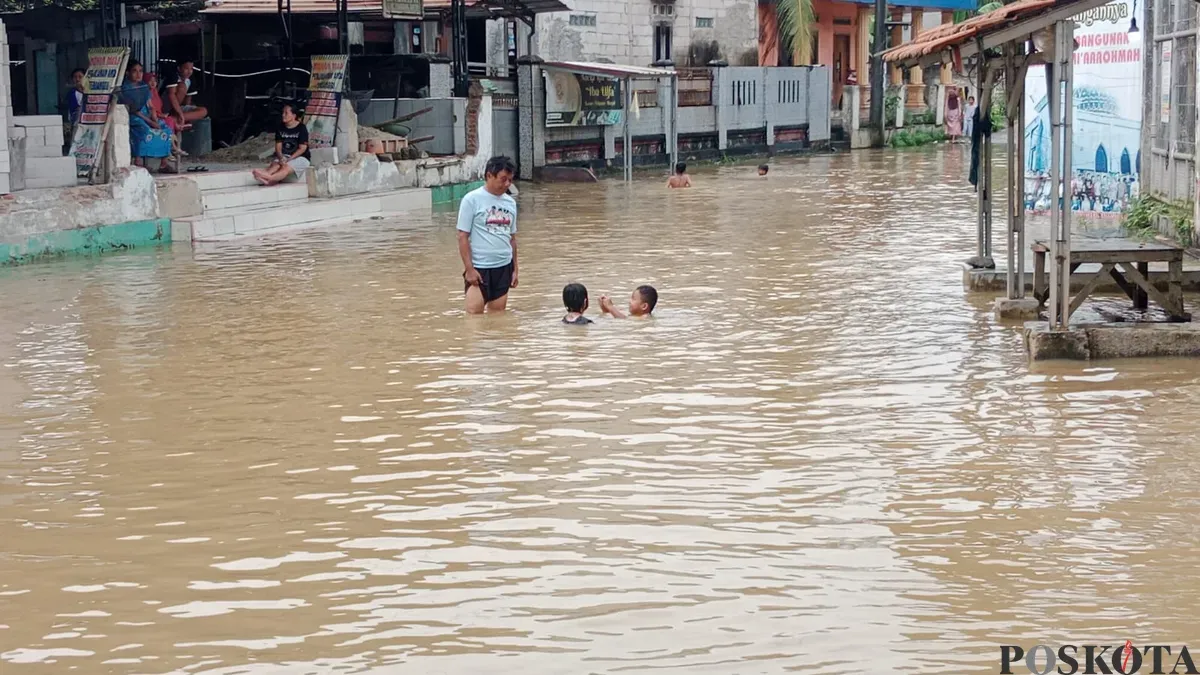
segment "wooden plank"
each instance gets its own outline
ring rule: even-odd
[[[1183,248],[1157,242],[1146,242],[1120,237],[1101,239],[1084,237],[1073,240],[1080,251],[1168,251],[1182,254]],[[1048,242],[1038,239],[1037,244],[1048,246]]]
[[[1134,294],[1133,303],[1134,309],[1144,311],[1148,309],[1148,296],[1144,290],[1138,288]],[[1137,268],[1140,275],[1144,278],[1148,280],[1149,274],[1149,265],[1145,262],[1137,262]]]
[[[1114,268],[1110,270],[1110,276],[1127,297],[1131,300],[1133,299],[1135,292],[1135,287],[1130,285],[1117,269]]]
[[[1182,288],[1182,261],[1173,261],[1169,263],[1168,274],[1168,299],[1174,307],[1178,307],[1181,317],[1184,313],[1184,306]]]
[[[1118,263],[1124,272],[1126,279],[1133,282],[1144,291],[1149,297],[1175,317],[1182,317],[1183,313],[1182,306],[1172,306],[1171,300],[1165,296],[1159,291],[1140,273],[1135,265],[1130,263]]]
[[[1035,256],[1034,263],[1034,298],[1039,301],[1039,305],[1044,305],[1048,297],[1048,282],[1046,278],[1046,259],[1048,251],[1045,246],[1035,244],[1032,248]]]
[[[1092,276],[1071,301],[1069,308],[1069,315],[1073,314],[1094,291],[1101,281],[1107,277],[1114,268],[1114,264],[1104,264],[1098,272]]]

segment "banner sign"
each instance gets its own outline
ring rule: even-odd
[[[305,114],[305,121],[309,132],[310,148],[332,147],[336,136],[337,123],[344,86],[348,56],[341,55],[331,56],[311,56],[312,70],[309,86],[310,95]]]
[[[1117,0],[1104,6],[1091,9],[1076,16],[1075,37],[1078,44],[1073,56],[1074,80],[1073,139],[1071,153],[1070,196],[1073,210],[1091,217],[1118,217],[1138,193],[1143,92],[1141,35],[1133,21],[1145,26],[1144,16],[1135,16],[1133,8],[1145,6],[1135,0]],[[1027,209],[1035,214],[1048,213],[1051,197],[1050,173],[1051,135],[1045,66],[1029,67],[1025,83],[1025,197]],[[1164,121],[1168,112],[1164,105]]]
[[[415,20],[422,20],[424,16],[423,0],[383,0],[382,6],[383,18],[388,19]]]
[[[545,74],[546,84],[546,126],[571,126],[614,125],[622,122],[622,91],[620,81],[616,79],[558,71],[546,70]]]
[[[107,132],[108,116],[114,93],[123,79],[129,52],[128,47],[94,48],[89,50],[89,63],[84,82],[84,106],[72,139],[71,154],[76,158],[77,176],[91,177],[103,154],[103,147]]]

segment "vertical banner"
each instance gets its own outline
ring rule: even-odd
[[[311,56],[312,67],[309,86],[310,96],[305,113],[305,121],[309,132],[310,148],[332,147],[336,136],[337,122],[345,81],[346,69],[349,57],[344,55]]]
[[[1143,90],[1141,34],[1133,21],[1136,0],[1118,0],[1075,16],[1075,36],[1078,46],[1074,53],[1074,100],[1070,187],[1072,209],[1088,216],[1118,218],[1138,191]],[[1029,68],[1025,84],[1025,188],[1026,208],[1036,214],[1048,213],[1051,190],[1049,172],[1051,146],[1046,69],[1040,65]],[[1137,16],[1137,24],[1145,25],[1144,17]]]
[[[1170,121],[1171,79],[1172,75],[1172,46],[1170,40],[1161,43],[1160,91],[1161,103],[1161,112],[1160,121],[1163,126],[1169,125]]]
[[[88,50],[89,62],[84,83],[84,100],[79,123],[76,127],[72,142],[71,153],[76,159],[77,175],[90,177],[98,165],[103,154],[109,110],[114,95],[123,78],[129,53],[128,47],[96,48]]]

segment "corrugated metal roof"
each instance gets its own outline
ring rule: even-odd
[[[557,70],[587,75],[595,75],[615,78],[638,77],[674,77],[676,73],[670,69],[604,63],[590,62],[565,62],[546,62],[541,66],[545,69]]]
[[[909,61],[964,45],[1020,23],[1028,21],[1036,24],[1038,19],[1044,17],[1044,25],[1032,26],[1031,31],[1048,26],[1060,18],[1068,18],[1089,9],[1107,4],[1110,0],[1020,0],[957,24],[945,24],[920,34],[916,40],[891,48],[883,53],[882,59],[889,62]]]
[[[570,10],[561,0],[526,0],[520,3],[512,2],[490,2],[486,0],[465,0],[468,18],[514,17],[519,16],[523,8],[533,14]],[[278,0],[206,0],[202,14],[274,14],[278,12]],[[322,14],[335,15],[337,11],[337,0],[291,0],[292,14]],[[382,17],[382,0],[347,0],[348,12],[353,15]],[[451,8],[451,0],[424,0],[425,13],[447,11]]]

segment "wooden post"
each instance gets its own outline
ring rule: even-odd
[[[1017,191],[1017,211],[1013,226],[1016,231],[1016,252],[1017,298],[1025,298],[1024,263],[1026,256],[1025,218],[1026,213],[1025,186],[1025,142],[1024,125],[1025,107],[1024,84],[1024,68],[1016,78],[1017,96],[1016,113],[1008,131],[1010,136],[1015,133],[1017,138],[1016,153],[1017,162],[1015,167],[1011,167],[1010,171],[1015,170],[1016,176],[1015,183]]]
[[[1016,286],[1016,238],[1017,204],[1024,200],[1017,182],[1017,166],[1022,162],[1016,155],[1016,139],[1013,133],[1013,112],[1009,109],[1007,117],[1009,128],[1007,135],[1006,150],[1007,175],[1008,179],[1006,221],[1006,272],[1007,298],[1012,299],[1020,298]],[[1006,100],[1011,100],[1011,96],[1019,84],[1015,80],[1015,61],[1016,46],[1011,41],[1004,46],[1005,74],[1005,88]]]
[[[903,10],[899,9],[892,9],[890,15],[890,21],[894,24],[891,28],[890,33],[890,42],[889,47],[894,47],[902,44],[903,39],[902,32],[903,28],[899,24],[903,19]],[[892,62],[889,66],[889,76],[891,86],[899,86],[903,85],[903,72],[898,62]]]
[[[1049,323],[1052,331],[1064,331],[1068,329],[1070,314],[1070,282],[1071,268],[1070,234],[1072,205],[1071,184],[1071,170],[1073,87],[1072,67],[1073,53],[1073,21],[1058,21],[1054,27],[1054,56],[1052,64],[1052,76],[1049,80],[1050,112],[1052,131],[1051,176],[1051,255],[1052,256]]]
[[[624,178],[627,183],[632,181],[633,153],[633,146],[629,116],[632,105],[632,79],[627,77],[624,81],[625,90],[624,95],[624,134],[623,140]]]

